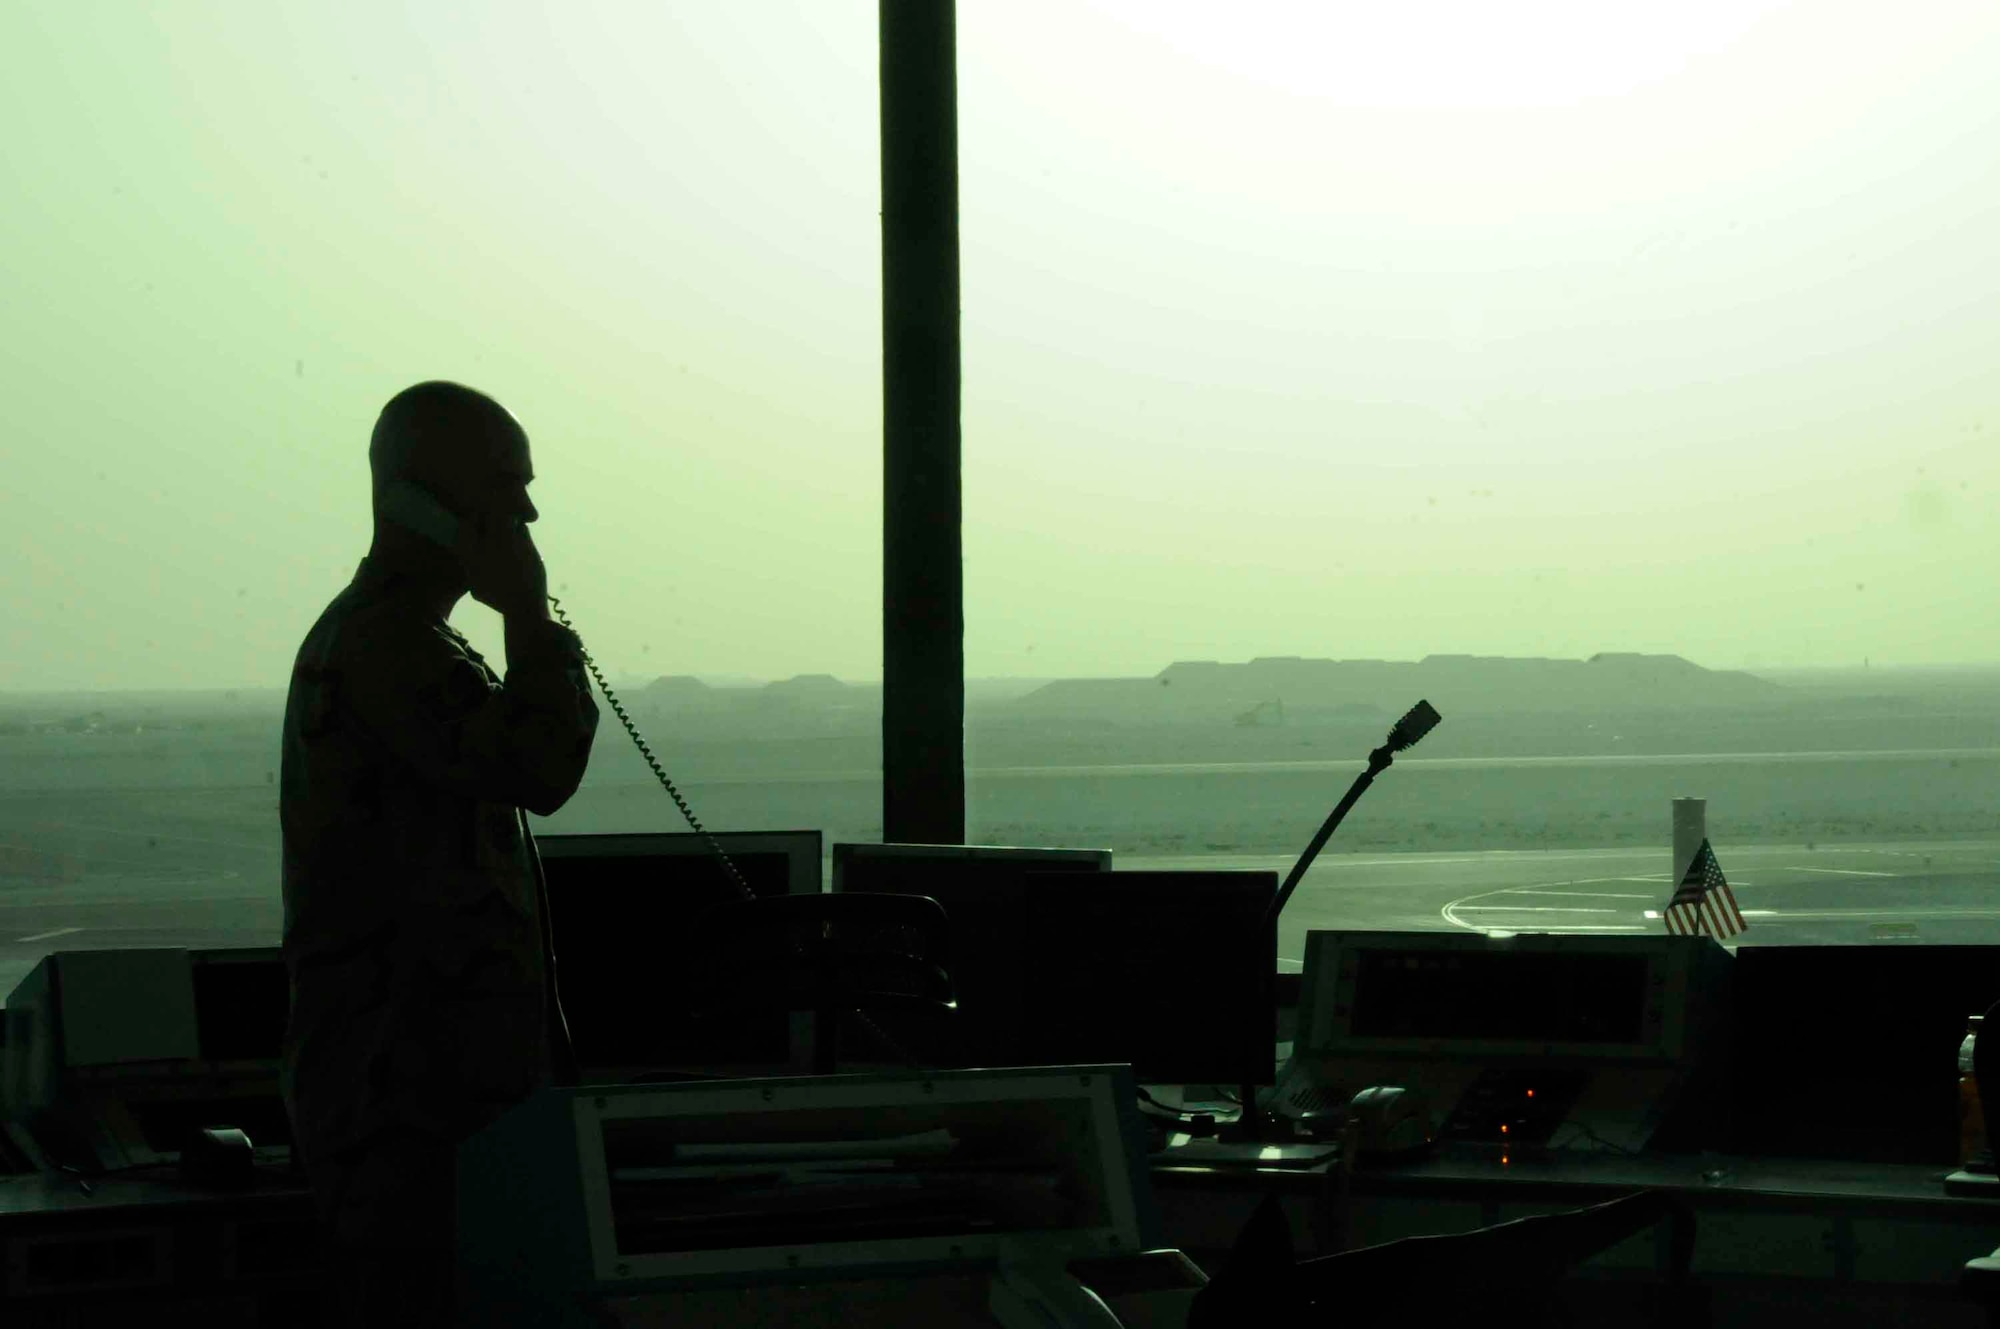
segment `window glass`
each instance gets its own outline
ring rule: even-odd
[[[276,944],[281,926],[277,784],[280,721],[291,662],[312,622],[354,574],[371,538],[367,436],[381,404],[411,382],[444,377],[490,391],[524,423],[533,447],[536,538],[565,613],[703,822],[716,829],[823,828],[831,840],[879,837],[880,314],[875,8],[855,0],[803,3],[498,5],[202,3],[155,7],[26,1],[0,7],[9,204],[0,210],[0,406],[10,443],[0,511],[14,555],[0,563],[7,636],[0,671],[0,874],[9,931],[0,946],[0,997],[52,947]],[[585,785],[544,830],[689,830],[606,704]],[[499,616],[467,597],[451,620],[497,668],[505,656]]]
[[[1424,697],[1445,719],[1360,799],[1287,907],[1280,954],[1298,958],[1307,927],[1658,931],[1675,885],[1673,800],[1704,798],[1706,837],[1757,942],[1990,940],[2000,736],[2000,621],[1986,607],[1996,541],[2000,265],[1994,261],[2000,12],[1982,4],[1804,5],[1726,0],[1660,7],[1427,0],[1390,6],[1054,0],[959,8],[968,673],[1027,680],[976,698],[968,735],[971,837],[989,841],[1113,847],[1120,867],[1235,864],[1288,871],[1399,714]]]

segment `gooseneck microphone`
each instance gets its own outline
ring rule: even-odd
[[[1367,767],[1330,813],[1274,897],[1255,935],[1260,940],[1275,923],[1283,908],[1328,839],[1375,777],[1392,764],[1394,754],[1411,748],[1441,721],[1441,715],[1425,700],[1420,700],[1393,725],[1384,744],[1370,753]],[[1242,1115],[1217,1133],[1220,1140],[1263,1141],[1265,1123],[1256,1102],[1256,1085],[1244,1084],[1242,1089]]]
[[[1346,814],[1379,773],[1392,764],[1393,754],[1410,748],[1439,723],[1442,716],[1425,700],[1421,700],[1394,724],[1384,744],[1371,752],[1368,766],[1326,820],[1286,879],[1271,905],[1265,921],[1267,925],[1277,917],[1309,867]]]

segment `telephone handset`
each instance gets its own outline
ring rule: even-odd
[[[378,501],[378,509],[382,514],[449,551],[455,551],[460,523],[459,518],[426,489],[411,480],[395,480],[386,485]]]
[[[424,487],[408,480],[396,480],[386,485],[378,503],[382,514],[449,551],[455,551],[462,520]],[[746,901],[755,901],[755,895],[717,841],[706,831],[659,763],[606,682],[586,649],[583,656],[586,666],[626,731],[655,775],[696,832],[702,836]],[[575,631],[560,607],[560,599],[550,594],[549,599],[555,617],[565,627]]]

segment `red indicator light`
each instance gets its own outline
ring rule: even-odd
[[[1526,1096],[1533,1099],[1535,1091],[1532,1089],[1528,1089],[1526,1092]]]

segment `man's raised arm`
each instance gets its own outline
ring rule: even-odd
[[[577,635],[548,617],[545,605],[540,615],[512,612],[505,619],[507,671],[504,683],[495,687],[485,671],[439,628],[381,617],[361,631],[347,662],[355,708],[386,746],[429,782],[461,794],[520,806],[540,816],[553,815],[573,794],[583,778],[598,718]]]

